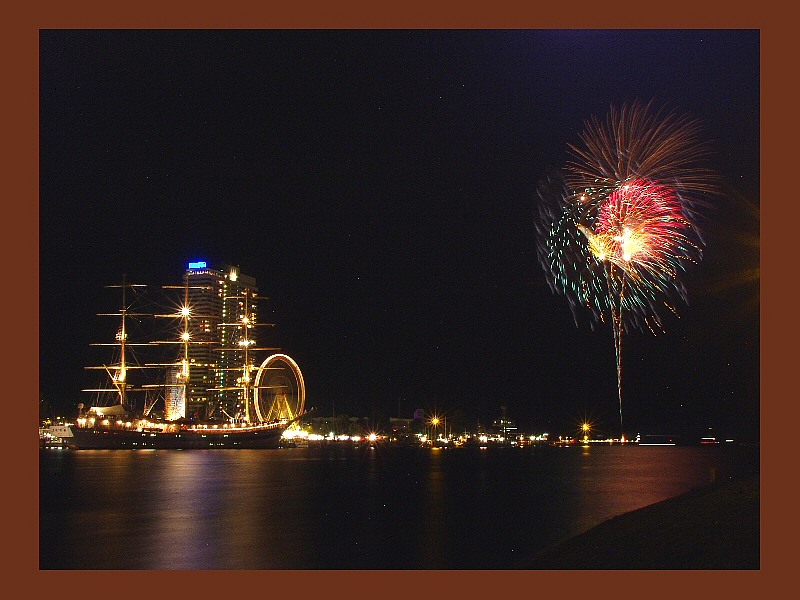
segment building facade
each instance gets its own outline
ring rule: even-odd
[[[244,353],[241,341],[253,337],[253,328],[249,326],[242,327],[242,319],[247,315],[249,324],[257,324],[257,290],[255,278],[240,273],[238,267],[223,265],[218,268],[210,268],[206,262],[191,262],[184,275],[188,293],[188,300],[191,311],[189,330],[192,342],[189,346],[189,379],[186,390],[186,417],[200,419],[229,416],[233,417],[241,411],[242,391],[234,388],[240,385],[243,374]]]
[[[186,387],[182,384],[181,375],[182,370],[181,367],[175,367],[168,370],[165,391],[164,403],[165,401],[164,416],[165,420],[172,421],[185,418],[187,416],[186,411]]]

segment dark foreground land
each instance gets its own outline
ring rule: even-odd
[[[716,483],[612,519],[572,539],[548,549],[528,561],[514,565],[519,569],[760,569],[760,485],[758,475],[746,479]]]

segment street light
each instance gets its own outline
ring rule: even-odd
[[[438,426],[440,422],[440,420],[438,416],[433,416],[430,421],[431,427],[432,425],[432,432],[431,439],[432,445],[435,445],[435,441],[436,439],[435,435],[433,432],[434,429],[438,428]]]
[[[584,422],[581,426],[581,428],[584,434],[583,441],[584,443],[588,443],[588,436],[590,429],[590,424],[586,422]]]

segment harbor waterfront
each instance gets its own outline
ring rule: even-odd
[[[141,450],[135,452],[45,449],[40,451],[40,569],[504,569],[614,517],[710,483],[759,473],[759,447],[734,444],[695,446],[586,445],[471,448],[443,448],[324,445],[259,451]]]
[[[761,29],[491,29],[293,28],[218,29],[37,29],[37,85],[38,120],[24,134],[38,136],[36,173],[38,204],[37,252],[38,299],[12,302],[7,314],[23,331],[10,337],[24,354],[30,335],[38,339],[38,363],[28,356],[6,377],[19,387],[38,380],[39,470],[39,567],[60,583],[33,589],[60,595],[66,571],[78,570],[74,594],[119,592],[94,580],[101,570],[257,570],[259,592],[275,593],[269,570],[322,570],[325,587],[314,593],[301,573],[288,593],[303,598],[338,590],[326,573],[336,570],[409,570],[405,594],[436,593],[409,571],[603,568],[626,569],[647,563],[661,569],[760,569],[761,391],[773,406],[771,340],[761,337]],[[578,586],[571,580],[555,594],[653,594],[648,584]],[[10,263],[8,297],[27,294],[26,269]],[[702,562],[691,549],[730,548],[742,560]],[[130,590],[139,596],[171,593],[145,573]],[[506,573],[478,575],[497,596],[510,594]],[[385,594],[385,583],[341,588],[347,594]],[[242,576],[236,572],[222,593],[239,593]],[[533,572],[527,595],[552,594],[540,588]],[[665,502],[670,510],[626,521]],[[699,595],[694,585],[667,594]],[[33,423],[21,425],[33,444]]]
[[[181,286],[167,286],[163,288],[183,291],[182,301],[166,300],[170,310],[167,314],[140,312],[142,306],[157,307],[160,301],[148,298],[147,285],[129,283],[123,274],[121,284],[106,286],[122,290],[119,312],[97,314],[120,319],[113,342],[95,344],[114,348],[110,361],[85,368],[102,372],[100,387],[83,389],[94,394],[92,405],[84,412],[85,405],[79,402],[77,419],[40,428],[40,441],[44,446],[58,444],[77,449],[205,449],[276,448],[288,426],[294,426],[304,414],[305,388],[302,373],[294,360],[274,347],[257,347],[253,330],[258,326],[273,326],[258,321],[256,309],[258,296],[254,278],[241,274],[238,267],[226,266],[226,272],[208,268],[207,262],[189,262]],[[129,337],[136,321],[147,320],[152,324],[160,318],[178,321],[180,326],[168,328],[169,340],[146,339],[134,343]],[[167,350],[150,356],[150,363],[134,355],[133,348],[168,346]],[[156,371],[155,378],[139,377],[133,384],[131,374],[146,370]],[[272,352],[263,362],[254,360],[258,350]],[[219,351],[220,357],[209,359],[208,346]],[[192,417],[186,413],[191,406]]]

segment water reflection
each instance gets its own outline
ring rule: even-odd
[[[311,450],[121,451],[42,452],[40,463],[40,563],[42,568],[161,569],[239,569],[504,568],[554,542],[572,536],[614,516],[678,494],[709,481],[710,468],[722,479],[736,472],[758,471],[758,449],[594,446],[589,447],[477,450],[471,451],[380,448]]]
[[[728,477],[739,471],[753,473],[758,471],[756,454],[747,458],[739,448],[711,447],[713,448],[631,446],[623,448],[611,446],[593,445],[583,447],[581,453],[581,467],[576,473],[575,481],[578,501],[570,518],[577,529],[586,530],[610,518],[669,498],[711,481],[711,470],[721,469]]]
[[[424,504],[419,538],[421,542],[419,549],[415,556],[416,560],[414,566],[435,565],[440,562],[446,554],[446,549],[443,544],[446,537],[444,530],[447,525],[447,512],[445,498],[445,489],[444,476],[442,468],[443,455],[446,451],[441,448],[433,448],[428,455],[427,476],[424,483]]]

